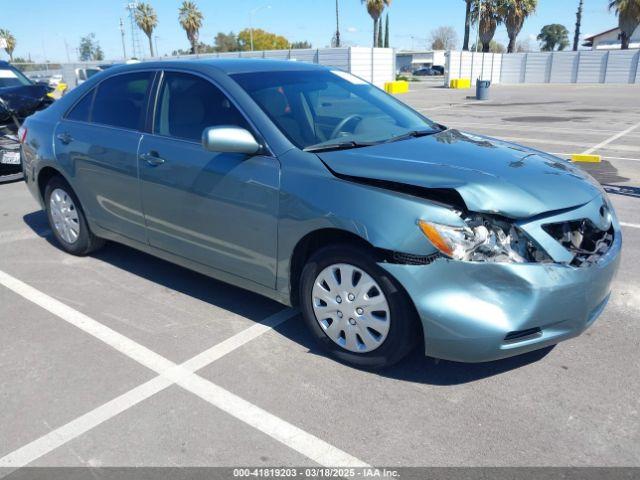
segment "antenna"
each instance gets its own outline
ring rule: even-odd
[[[138,1],[133,1],[128,3],[127,3],[125,7],[128,12],[130,22],[131,34],[132,58],[142,59],[142,51],[140,41],[139,33],[139,29],[136,23],[135,18],[135,13],[138,6]]]

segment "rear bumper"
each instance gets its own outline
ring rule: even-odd
[[[413,301],[423,325],[426,354],[433,357],[465,362],[491,361],[539,349],[579,335],[593,323],[603,310],[610,296],[611,284],[619,266],[622,241],[621,232],[616,228],[614,244],[598,263],[589,267],[579,268],[557,264],[510,264],[462,262],[440,259],[429,265],[419,266],[392,264],[379,264],[402,284]],[[504,339],[510,334],[518,338],[510,340]]]

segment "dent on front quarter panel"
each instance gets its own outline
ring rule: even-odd
[[[354,234],[378,249],[423,257],[438,254],[436,250],[422,233],[417,224],[418,219],[430,219],[441,223],[457,224],[461,222],[460,217],[454,213],[453,208],[439,205],[425,199],[374,186],[357,183],[334,177],[315,155],[293,149],[281,158],[283,166],[280,198],[278,262],[278,290],[285,292],[289,289],[289,267],[291,258],[298,241],[310,233],[321,229],[336,229]]]

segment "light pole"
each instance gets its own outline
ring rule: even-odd
[[[271,8],[271,5],[267,5],[265,6],[261,6],[254,9],[250,11],[250,43],[251,51],[254,51],[253,28],[253,18],[256,13],[262,10]]]
[[[120,20],[120,29],[122,42],[123,54],[123,58],[126,63],[127,58],[125,42],[125,32],[124,25],[121,17]]]
[[[71,63],[68,43],[66,37],[65,37],[58,33],[56,33],[56,37],[57,36],[62,39],[62,40],[64,44],[67,61],[67,63]]]

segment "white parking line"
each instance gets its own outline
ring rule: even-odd
[[[0,270],[0,284],[28,300],[107,344],[132,359],[156,372],[159,376],[108,402],[86,414],[1,458],[0,467],[18,468],[27,464],[171,385],[176,384],[229,414],[323,466],[340,466],[367,467],[367,464],[322,440],[199,376],[194,372],[227,354],[295,315],[296,311],[289,309],[285,310],[196,356],[180,365],[176,364],[132,340]]]
[[[626,227],[640,229],[640,224],[635,224],[623,222],[620,222],[620,225],[624,227]]]
[[[500,136],[500,139],[511,142],[517,142],[529,144],[546,145],[558,145],[562,146],[584,148],[584,142],[573,142],[561,140],[541,139],[537,138],[521,137]],[[608,148],[608,150],[612,150],[622,152],[628,152],[633,154],[640,153],[640,147],[624,145],[619,145]],[[604,148],[604,144],[603,146],[598,148]]]
[[[635,130],[640,128],[640,123],[639,123],[609,138],[595,146],[583,152],[583,154],[587,155],[595,152],[621,138]]]
[[[462,130],[467,130],[477,128],[495,130],[503,130],[512,131],[523,125],[513,122],[506,122],[502,124],[489,123],[471,122],[464,121],[460,122],[456,121],[452,121],[447,123],[448,126]],[[548,124],[548,126],[535,125],[535,131],[548,131],[553,133],[558,132],[570,134],[578,134],[582,135],[586,133],[594,133],[599,134],[616,133],[620,130],[612,130],[596,129],[582,128],[576,124],[576,128],[560,127]],[[634,136],[640,134],[633,134]]]

